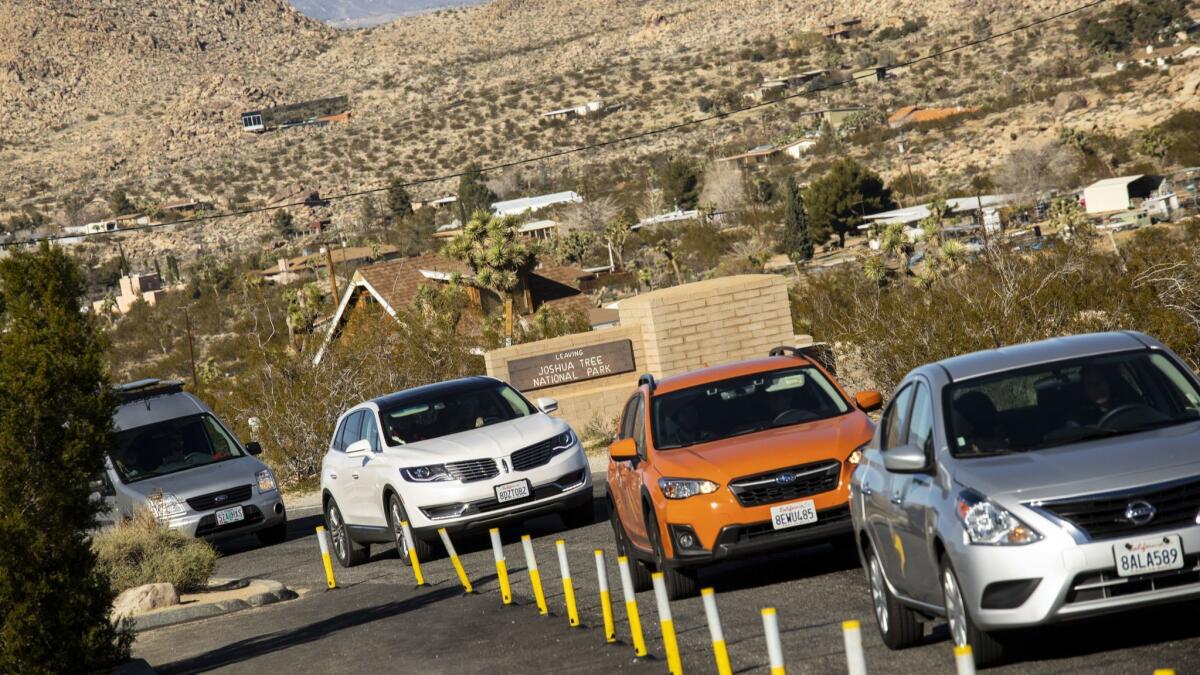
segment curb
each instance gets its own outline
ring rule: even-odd
[[[188,605],[131,618],[132,627],[135,632],[139,632],[222,615],[297,598],[297,594],[278,581],[259,579],[246,579],[245,581],[264,587],[263,591],[244,599],[234,599],[211,603]],[[216,585],[240,580],[215,578],[209,581]]]

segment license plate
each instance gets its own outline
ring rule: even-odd
[[[778,530],[816,522],[818,519],[813,500],[807,500],[771,507],[772,522],[774,529]]]
[[[528,480],[523,479],[518,481],[497,485],[495,488],[497,502],[502,503],[513,501],[529,497],[531,494],[531,488]]]
[[[218,526],[224,525],[244,520],[244,512],[242,506],[236,506],[234,507],[218,511],[215,514],[216,522]]]
[[[1129,540],[1113,545],[1117,574],[1122,577],[1136,576],[1171,570],[1180,569],[1184,566],[1184,554],[1180,536],[1171,534],[1152,538]]]

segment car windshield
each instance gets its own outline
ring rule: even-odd
[[[212,415],[199,413],[118,432],[118,446],[111,456],[114,467],[122,481],[129,483],[240,457],[245,454]]]
[[[1091,439],[1119,435],[1200,420],[1200,397],[1192,379],[1171,359],[1157,351],[1138,351],[1061,361],[970,379],[948,386],[944,392],[948,435],[953,455],[966,457],[1043,449]]]
[[[472,389],[458,390],[442,395],[433,395],[425,399],[407,400],[395,406],[381,410],[380,417],[384,424],[388,444],[393,446],[436,438],[479,428],[533,414],[536,409],[519,393],[507,384],[490,382]]]
[[[773,428],[803,423],[844,414],[850,410],[850,405],[825,375],[812,365],[734,378],[685,389],[654,397],[652,404],[652,429],[656,449],[677,448]]]

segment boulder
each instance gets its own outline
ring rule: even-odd
[[[1200,69],[1197,69],[1183,77],[1178,98],[1187,99],[1200,94]]]
[[[114,618],[133,616],[143,614],[154,610],[179,604],[179,598],[175,588],[172,583],[153,583],[132,588],[123,592],[114,600],[113,609]]]
[[[1053,105],[1053,111],[1054,115],[1059,116],[1071,111],[1086,108],[1088,104],[1086,98],[1079,94],[1074,92],[1061,92],[1055,97]]]

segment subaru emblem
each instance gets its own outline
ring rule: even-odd
[[[788,485],[792,483],[796,480],[797,476],[793,473],[789,472],[785,472],[776,476],[775,482],[780,485]]]
[[[1150,522],[1156,516],[1156,508],[1147,501],[1138,501],[1131,502],[1126,506],[1124,514],[1126,520],[1136,525],[1143,525]]]

